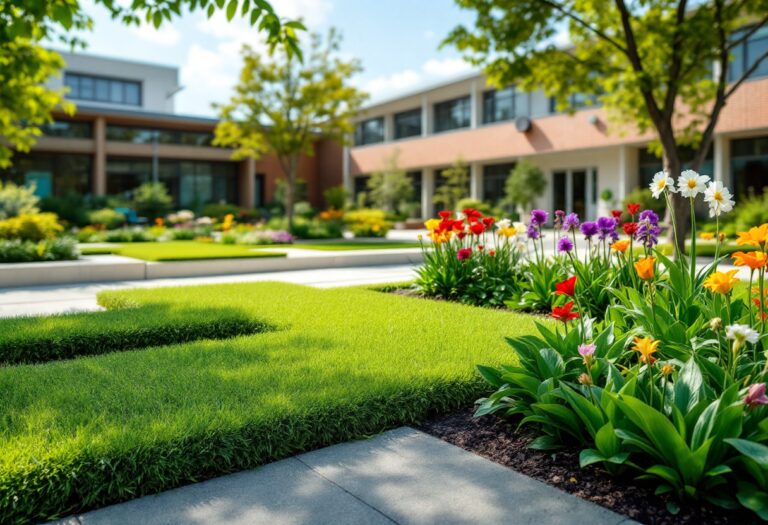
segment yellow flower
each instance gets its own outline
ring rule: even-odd
[[[437,233],[433,231],[428,234],[433,243],[438,245],[447,242],[451,239],[452,235],[451,231]]]
[[[668,363],[664,365],[663,366],[661,371],[663,376],[667,376],[671,374],[674,370],[674,366]]]
[[[438,228],[441,221],[439,219],[433,218],[428,220],[424,223],[424,224],[427,230],[433,231],[437,229]]]
[[[717,272],[713,273],[704,281],[703,286],[713,293],[727,294],[730,293],[734,285],[740,280],[734,277],[738,270],[731,270],[727,272]]]
[[[657,352],[660,341],[655,340],[651,337],[634,337],[634,345],[632,350],[639,352],[641,354],[640,361],[651,365],[657,360],[651,355]]]
[[[744,245],[763,247],[768,243],[768,222],[758,227],[754,227],[745,232],[738,232],[737,244]]]
[[[635,262],[634,266],[637,272],[639,277],[643,280],[652,280],[654,276],[654,271],[655,257],[646,257]]]
[[[700,234],[700,238],[704,240],[713,240],[715,237],[715,233],[709,232],[703,232]]]
[[[768,254],[759,251],[745,252],[738,251],[732,254],[735,266],[747,266],[752,270],[761,269],[759,268],[765,267],[768,260]]]
[[[500,235],[508,238],[516,236],[518,232],[516,228],[509,226],[511,227],[501,228],[496,232]]]
[[[610,246],[612,250],[622,253],[626,251],[630,244],[630,241],[625,239],[626,240],[619,240],[615,242]]]

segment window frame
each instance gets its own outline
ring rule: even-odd
[[[143,103],[143,81],[137,80],[84,73],[73,71],[65,71],[63,81],[65,86],[70,88],[69,92],[66,96],[75,100],[133,107],[142,107]],[[138,97],[136,103],[129,101],[127,94],[129,85],[135,87]],[[106,100],[99,97],[99,85],[104,85],[105,82],[107,87],[106,96]],[[84,80],[90,87],[90,95],[86,96],[83,92],[83,86]],[[112,95],[115,93],[114,88],[119,86],[120,100],[114,99]]]

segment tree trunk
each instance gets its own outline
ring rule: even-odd
[[[671,194],[672,207],[667,209],[665,218],[668,228],[668,233],[667,240],[673,245],[675,257],[678,257],[684,253],[685,239],[688,232],[690,210],[688,201],[677,194]],[[665,148],[664,157],[664,168],[673,180],[677,181],[681,173],[681,162],[678,153],[676,149],[669,151]],[[672,226],[676,223],[676,231]],[[674,212],[674,218],[671,216]]]

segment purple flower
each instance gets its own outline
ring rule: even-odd
[[[527,230],[527,237],[530,239],[539,239],[540,235],[539,231],[533,223],[532,223],[528,225]]]
[[[566,231],[574,231],[578,228],[580,223],[578,215],[575,213],[570,213],[565,216],[563,220],[562,229]]]
[[[581,233],[585,236],[587,240],[591,240],[593,236],[599,233],[599,229],[597,223],[590,221],[588,221],[581,224],[580,229]]]
[[[545,211],[540,209],[534,209],[531,213],[531,224],[534,225],[540,226],[544,224],[548,221],[549,214]]]
[[[658,236],[661,232],[661,228],[658,226],[659,218],[657,214],[651,210],[645,210],[640,213],[637,231],[635,235],[636,239],[643,243],[646,248],[651,248],[657,244],[658,244]]]
[[[562,223],[563,219],[565,215],[565,212],[561,210],[556,210],[554,213],[554,224],[555,228],[559,227]]]
[[[597,226],[600,232],[599,240],[603,241],[610,236],[613,241],[618,240],[618,236],[616,232],[617,222],[614,218],[610,217],[600,217],[597,221]]]
[[[568,253],[572,251],[574,247],[573,242],[569,238],[564,236],[560,238],[557,244],[558,251],[562,253]]]
[[[653,225],[658,225],[659,219],[658,215],[652,210],[647,209],[642,211],[639,216],[638,222],[646,221]]]
[[[744,403],[751,407],[755,407],[759,405],[764,405],[768,404],[768,398],[766,395],[766,387],[765,383],[751,384],[744,399]]]

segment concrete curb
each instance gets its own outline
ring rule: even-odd
[[[113,255],[83,256],[80,260],[49,262],[0,264],[0,288],[10,288],[26,286],[145,280],[181,277],[192,277],[318,269],[407,264],[416,264],[422,262],[423,256],[420,250],[410,249],[388,250],[368,250],[329,252],[318,252],[317,256],[304,254],[300,256],[251,258],[169,262],[149,262]]]

